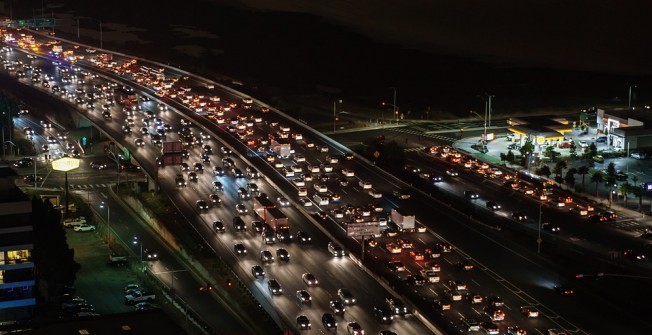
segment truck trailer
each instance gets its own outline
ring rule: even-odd
[[[404,210],[399,208],[394,208],[391,212],[391,219],[394,224],[398,227],[399,231],[415,231],[415,215]]]

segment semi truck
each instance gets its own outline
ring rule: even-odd
[[[415,215],[404,210],[399,208],[394,208],[391,212],[390,216],[393,223],[398,227],[399,231],[415,231]]]
[[[254,210],[264,223],[266,223],[274,229],[278,231],[279,227],[283,227],[288,226],[288,218],[272,203],[270,199],[265,196],[258,196],[254,198]]]

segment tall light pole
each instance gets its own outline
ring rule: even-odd
[[[337,103],[342,104],[343,100],[341,99],[337,100],[336,99],[333,103],[333,133],[337,132],[336,131],[336,127],[337,113],[336,109]]]
[[[485,92],[485,96],[487,97],[487,113],[488,117],[486,122],[489,127],[491,126],[491,121],[492,103],[492,98],[496,96],[486,93]],[[486,136],[486,131],[485,133],[485,138]]]
[[[139,244],[140,246],[140,259],[141,267],[144,271],[143,258],[143,245],[141,240],[140,242],[137,236],[134,236],[133,241],[133,243],[134,245]]]
[[[398,108],[396,104],[397,102],[397,92],[395,87],[390,87],[393,91],[393,111],[395,115],[396,119],[396,125],[398,125],[399,121]]]
[[[482,143],[483,151],[486,146],[487,132],[487,112],[488,108],[485,108],[484,123],[484,131],[483,136]],[[472,110],[470,112],[474,114],[480,118],[481,119],[483,119],[483,117],[481,116],[476,112]]]
[[[628,109],[631,110],[632,108],[632,90],[638,87],[635,85],[631,85],[629,86],[628,101]]]
[[[107,244],[110,251],[111,236],[110,219],[110,208],[107,202],[102,201],[99,206],[102,209],[106,207],[107,211]]]
[[[538,231],[537,246],[537,254],[540,254],[541,245],[542,241],[541,235],[542,221],[542,208],[543,204],[540,204],[539,209]]]

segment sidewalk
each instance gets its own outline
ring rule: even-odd
[[[520,170],[526,169],[519,165],[506,163],[500,160],[500,152],[505,153],[508,151],[506,147],[508,142],[502,140],[501,137],[487,143],[487,153],[482,153],[472,147],[480,143],[482,137],[469,137],[453,142],[453,148],[477,159],[501,166],[515,173]],[[651,203],[649,199],[643,199],[642,206],[643,213],[633,209],[624,207],[615,196],[609,209],[622,216],[630,218],[647,228],[652,230],[652,217],[650,212],[644,209],[650,208]],[[576,191],[574,187],[569,187],[566,185],[561,185],[555,182],[560,189],[570,192],[579,197],[585,198],[589,202],[605,207],[609,207],[608,202],[608,193],[601,192],[602,197],[598,198],[592,192],[582,193]],[[638,198],[628,198],[628,204],[635,204],[638,208]],[[575,186],[581,186],[581,176],[577,176]],[[586,176],[587,185],[592,184],[588,181],[590,175]],[[518,150],[512,150],[516,155]]]

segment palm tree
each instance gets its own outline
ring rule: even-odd
[[[632,185],[627,182],[620,184],[619,189],[620,193],[622,193],[624,197],[624,202],[625,208],[627,208],[628,202],[628,193],[630,193],[632,189]]]
[[[595,187],[596,197],[599,197],[598,190],[599,183],[603,182],[604,180],[604,178],[601,172],[599,171],[594,171],[591,176],[591,182],[593,182],[595,183]]]
[[[589,172],[589,167],[587,166],[580,166],[576,172],[582,176],[582,191],[584,191],[585,183],[585,174],[586,176]]]
[[[559,172],[558,171],[558,176],[562,176],[563,175],[563,171],[566,167],[567,169],[567,163],[563,160],[556,163],[555,167]]]
[[[638,211],[640,212],[642,209],[642,198],[645,193],[642,187],[634,185],[632,192],[637,198],[638,196]]]

